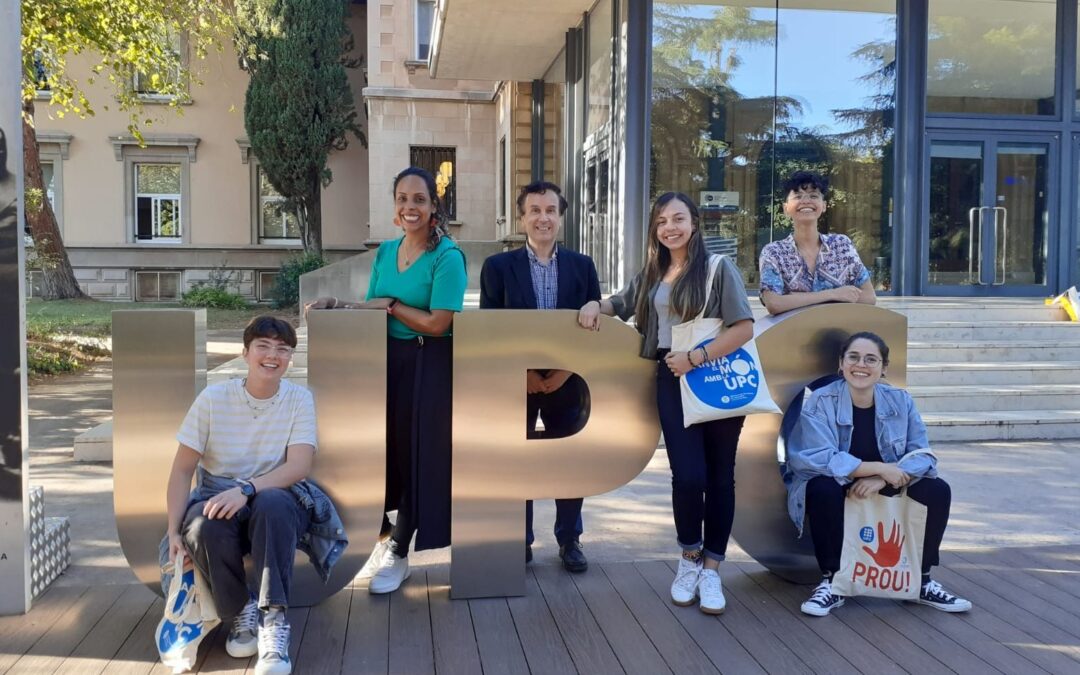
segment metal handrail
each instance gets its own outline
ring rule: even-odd
[[[1001,276],[1001,280],[998,282],[996,259],[995,262],[995,274],[994,285],[1005,285],[1006,281],[1007,257],[1008,244],[1007,239],[1007,207],[992,207],[994,212],[994,235],[996,240],[995,245],[995,258],[997,258],[997,250],[1001,251],[1000,261]],[[1002,215],[1001,221],[1002,229],[1002,236],[998,239],[998,210]]]

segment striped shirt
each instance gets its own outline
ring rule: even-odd
[[[531,248],[526,244],[527,253],[530,264],[531,275],[534,293],[537,301],[537,309],[555,309],[558,295],[558,245],[553,250],[551,260],[545,265],[541,262]]]
[[[199,464],[213,475],[234,478],[249,478],[262,475],[284,463],[287,446],[301,444],[317,445],[314,401],[310,390],[282,379],[274,405],[256,418],[252,406],[263,408],[268,402],[249,397],[241,379],[233,379],[208,386],[199,395],[189,410],[176,437],[178,442],[191,448],[202,455]]]

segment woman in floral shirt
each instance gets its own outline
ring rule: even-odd
[[[766,245],[760,256],[760,297],[767,310],[774,315],[800,307],[827,302],[858,302],[875,305],[876,297],[869,273],[848,237],[841,234],[819,234],[818,221],[826,210],[827,183],[818,175],[803,170],[793,174],[782,186],[785,193],[784,212],[794,222],[794,233],[786,238]]]

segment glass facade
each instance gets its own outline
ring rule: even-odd
[[[1057,6],[1053,0],[930,0],[927,36],[927,112],[987,115],[1053,115],[1055,111],[1055,45]]]
[[[807,169],[827,176],[832,188],[828,210],[821,220],[822,231],[847,234],[855,244],[878,289],[891,288],[892,203],[896,41],[895,2],[864,1],[855,12],[847,1],[784,1],[758,5],[717,2],[688,5],[655,1],[653,12],[653,70],[650,198],[670,190],[685,192],[700,205],[710,248],[733,253],[750,290],[758,285],[758,257],[765,244],[789,235],[792,227],[782,212],[778,185],[795,170]]]

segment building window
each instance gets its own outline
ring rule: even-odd
[[[35,50],[32,65],[35,81],[35,90],[40,97],[50,96],[51,88],[48,82],[49,69],[47,65],[47,58],[45,53],[40,50]]]
[[[416,60],[427,62],[429,57],[431,44],[431,37],[436,4],[435,0],[417,0],[416,5]]]
[[[49,161],[42,161],[41,165],[45,195],[54,213],[56,210],[55,171],[53,162]]]
[[[180,299],[180,271],[136,271],[136,301],[150,302],[157,301],[174,301]]]
[[[272,293],[277,274],[277,271],[258,271],[258,280],[257,297],[260,302],[267,302],[273,300]]]
[[[256,174],[258,197],[259,238],[261,242],[268,241],[272,243],[298,243],[301,236],[298,218],[295,209],[286,209],[286,198],[279,194],[270,182],[261,167],[256,167]]]
[[[183,38],[179,35],[171,35],[163,39],[168,44],[164,46],[177,60],[177,67],[170,71],[144,73],[138,70],[134,73],[132,79],[132,90],[141,97],[150,98],[171,98],[171,96],[160,93],[168,85],[175,86],[180,80],[185,51],[185,44]]]
[[[448,147],[410,146],[410,165],[426,169],[435,177],[438,197],[442,203],[445,212],[451,221],[457,220],[455,166],[456,168],[456,148]]]
[[[181,166],[177,164],[163,164],[135,163],[134,168],[135,198],[135,237],[137,241],[180,242],[182,238],[181,213]]]

